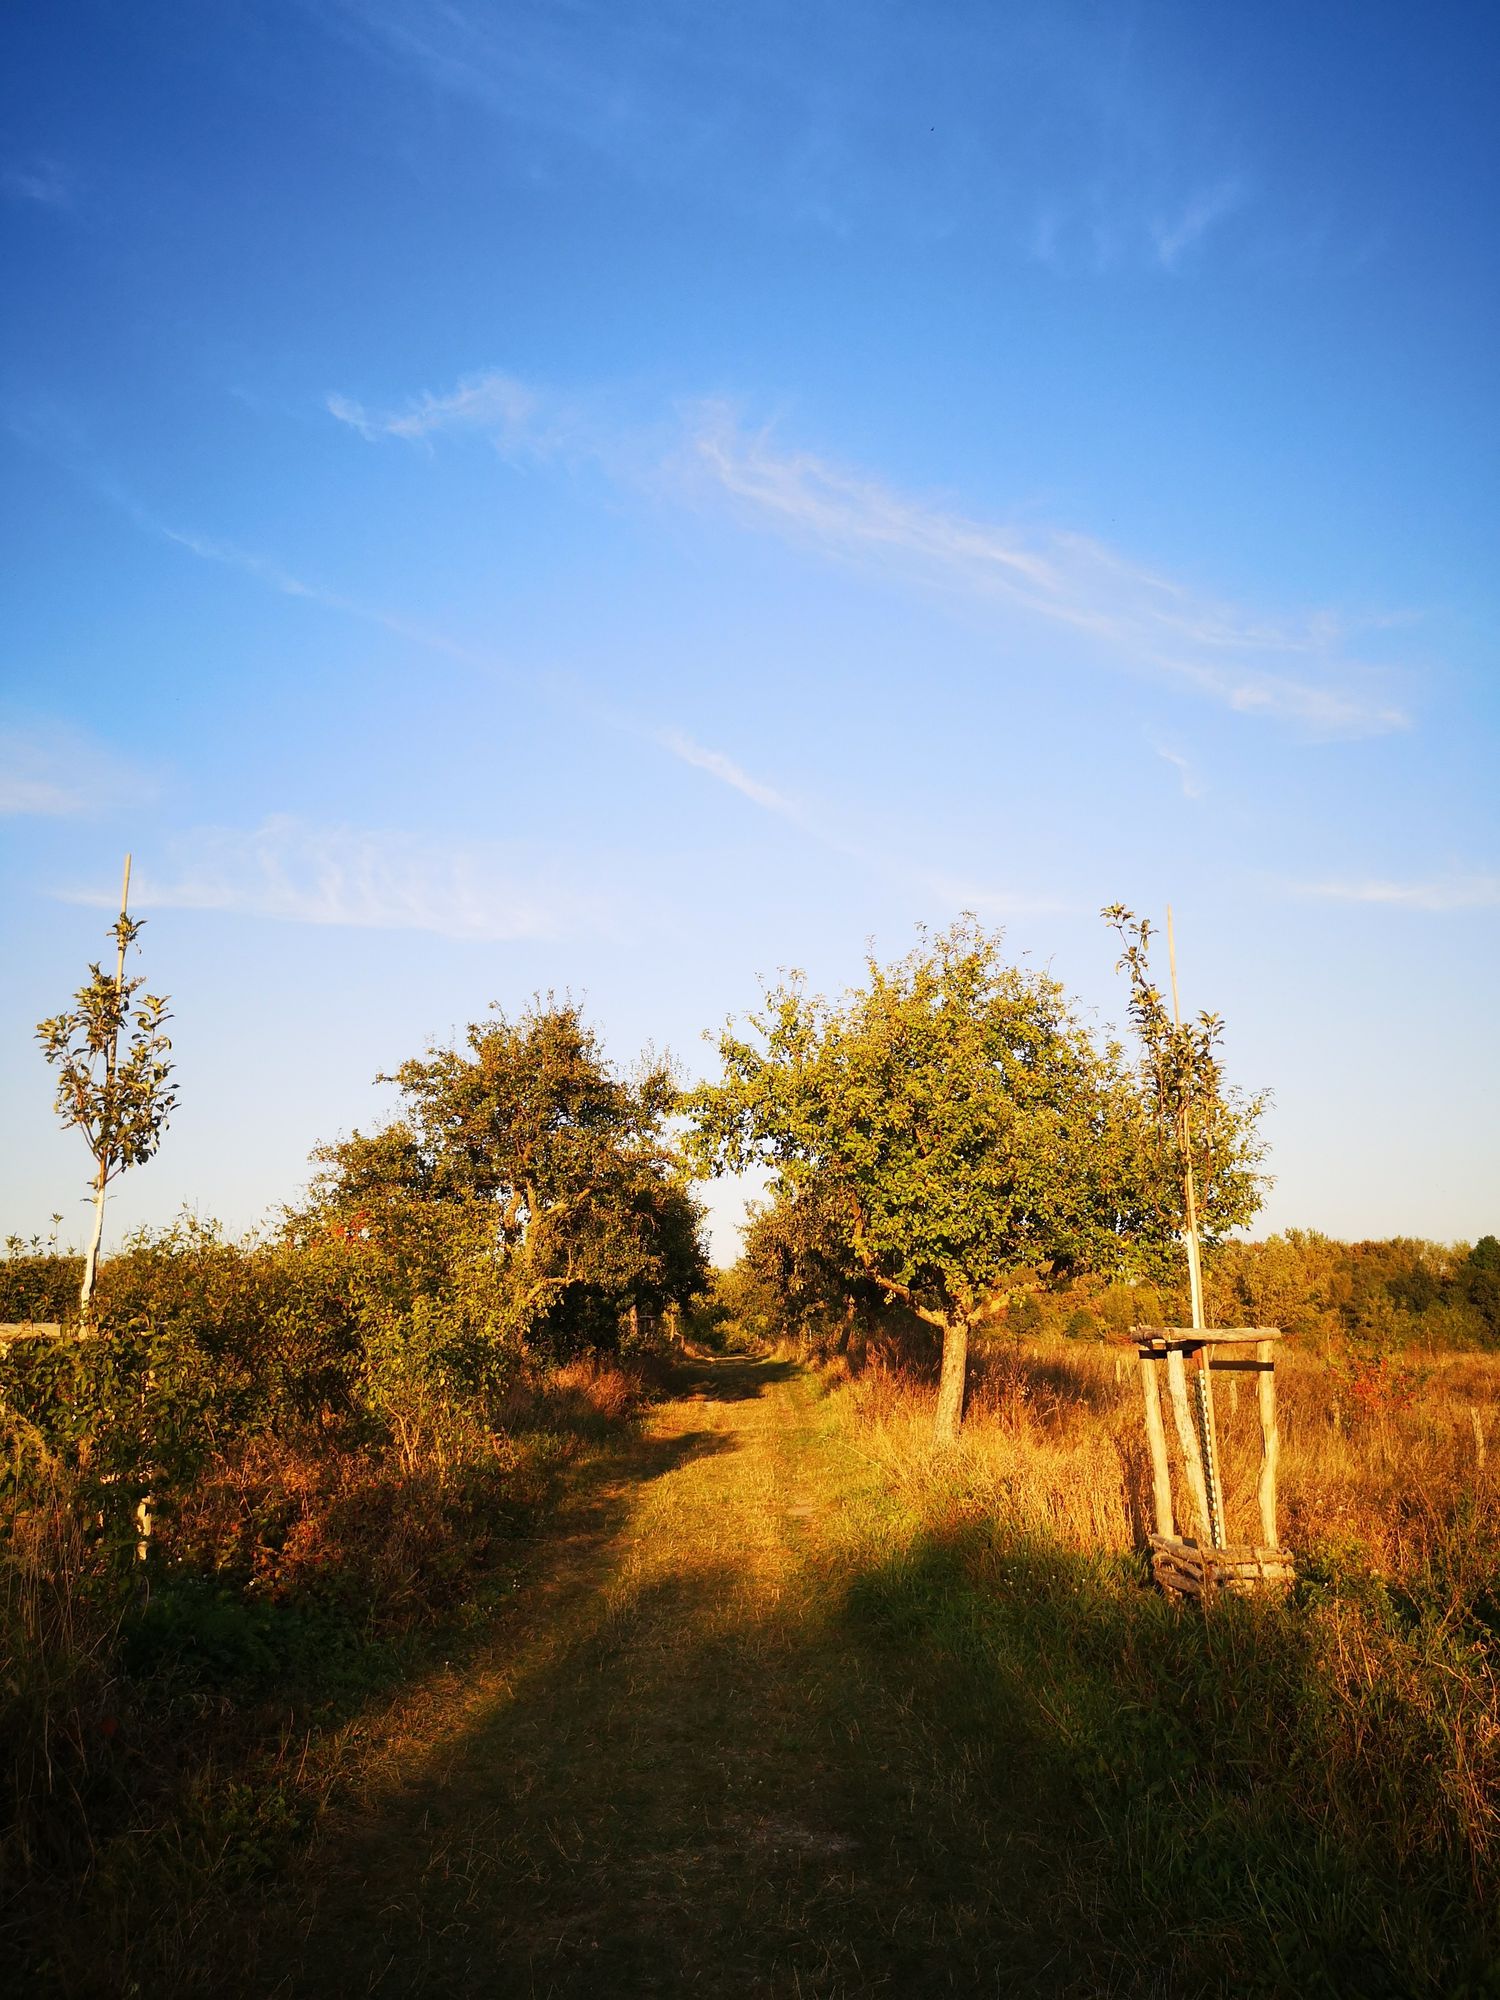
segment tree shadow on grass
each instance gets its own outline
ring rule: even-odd
[[[200,1616],[167,1665],[188,1701],[207,1711],[222,1702],[227,1720],[207,1739],[196,1714],[180,1755],[168,1741],[153,1796],[176,1800],[169,1816],[153,1810],[112,1824],[95,1814],[93,1847],[70,1880],[36,1882],[18,1913],[6,1904],[0,1931],[0,1988],[12,1964],[28,1990],[79,1996],[137,1991],[258,1991],[247,1977],[242,1918],[259,1880],[273,1874],[301,1843],[306,1811],[296,1751],[315,1724],[337,1748],[362,1734],[415,1733],[450,1700],[453,1681],[508,1642],[508,1635],[536,1604],[597,1589],[604,1552],[647,1486],[696,1462],[738,1449],[733,1432],[705,1427],[665,1435],[617,1431],[607,1448],[571,1468],[571,1484],[539,1544],[524,1532],[498,1538],[493,1577],[480,1578],[473,1623],[451,1618],[412,1634],[410,1644],[372,1645],[351,1665],[344,1621],[303,1615],[300,1600],[256,1607],[281,1645],[267,1665],[263,1644],[250,1661],[266,1690],[244,1686],[247,1663],[239,1620],[227,1636]],[[551,1558],[561,1540],[568,1559],[525,1579],[536,1552]]]
[[[1477,1907],[1458,1870],[1406,1868],[1380,1832],[1318,1810],[1342,1774],[1296,1768],[1296,1704],[1317,1699],[1317,1663],[1287,1613],[1227,1605],[1213,1620],[1177,1613],[1142,1589],[1130,1566],[956,1535],[920,1538],[876,1567],[809,1574],[806,1589],[755,1595],[737,1565],[714,1556],[594,1596],[504,1688],[489,1687],[460,1730],[332,1831],[248,1990],[290,1995],[742,1996],[996,1995],[1418,1994],[1487,1991]]]
[[[719,1403],[735,1403],[761,1399],[773,1388],[805,1372],[800,1363],[784,1359],[732,1356],[722,1358],[689,1354],[672,1366],[672,1392],[682,1399]]]

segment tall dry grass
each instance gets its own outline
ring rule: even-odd
[[[928,1448],[932,1392],[922,1372],[903,1357],[871,1348],[858,1370],[830,1364],[848,1378],[851,1407],[898,1482],[936,1482],[951,1506],[997,1513],[1071,1551],[1118,1553],[1141,1545],[1150,1517],[1150,1484],[1138,1368],[1133,1349],[1060,1341],[1039,1346],[996,1342],[975,1357],[966,1423],[957,1449],[936,1461]],[[1288,1346],[1277,1365],[1282,1540],[1305,1555],[1335,1553],[1392,1579],[1418,1574],[1435,1560],[1452,1561],[1457,1527],[1500,1514],[1500,1356],[1455,1354],[1391,1365],[1385,1380],[1362,1392],[1358,1372]],[[1214,1375],[1230,1540],[1259,1540],[1256,1489],[1260,1435],[1253,1378]],[[1187,1492],[1168,1424],[1175,1494]]]
[[[36,1477],[0,1496],[0,1989],[13,1963],[24,1985],[50,1964],[59,1990],[110,1991],[109,1966],[124,1953],[163,1951],[187,1980],[194,1959],[193,1925],[245,1874],[281,1866],[315,1813],[331,1759],[311,1754],[318,1737],[332,1742],[440,1638],[447,1647],[515,1587],[518,1533],[533,1525],[594,1455],[606,1453],[643,1399],[650,1365],[589,1358],[519,1376],[487,1423],[418,1454],[339,1435],[248,1435],[211,1454],[187,1487],[163,1496],[148,1562],[136,1564],[131,1541],[100,1532],[100,1491],[78,1472]],[[67,1979],[51,1960],[66,1942]]]
[[[1500,1969],[1500,1355],[1450,1355],[1364,1365],[1288,1350],[1277,1371],[1282,1435],[1281,1530],[1299,1571],[1289,1602],[1174,1612],[1154,1598],[1143,1554],[1152,1501],[1135,1352],[1060,1341],[1029,1346],[996,1342],[978,1357],[968,1418],[956,1448],[933,1448],[931,1380],[896,1351],[826,1364],[831,1386],[888,1492],[912,1550],[946,1550],[933,1615],[946,1618],[945,1592],[972,1593],[966,1613],[992,1661],[1029,1657],[1036,1682],[1069,1680],[1097,1774],[1115,1773],[1122,1789],[1100,1806],[1123,1850],[1140,1856],[1136,1895],[1171,1922],[1170,1882],[1252,1934],[1259,1920],[1204,1860],[1237,1824],[1244,1883],[1277,1918],[1289,1965],[1307,1964],[1304,1943],[1323,1900],[1385,1968],[1371,1991],[1491,1991]],[[1254,1377],[1215,1376],[1231,1538],[1259,1539],[1255,1497],[1260,1448]],[[1194,1748],[1177,1770],[1180,1729]],[[1164,1751],[1140,1752],[1140,1729]]]

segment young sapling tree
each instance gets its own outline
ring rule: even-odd
[[[83,1135],[94,1162],[92,1181],[94,1211],[80,1290],[80,1317],[87,1324],[94,1290],[108,1184],[127,1169],[154,1155],[178,1097],[171,1080],[170,1041],[162,1029],[169,1018],[166,997],[140,992],[145,980],[125,978],[126,956],[143,924],[128,917],[130,856],[126,857],[120,916],[110,930],[118,949],[113,977],[98,963],[91,964],[89,981],[77,991],[73,1007],[38,1024],[37,1033],[46,1060],[58,1072],[55,1109],[65,1126],[76,1127]]]

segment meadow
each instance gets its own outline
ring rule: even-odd
[[[1166,1991],[1214,1989],[1236,1950],[1245,1953],[1245,1990],[1461,1993],[1494,1990],[1500,1912],[1500,1481],[1490,1443],[1500,1418],[1500,1356],[1472,1353],[1389,1360],[1372,1387],[1368,1366],[1290,1350],[1281,1362],[1283,1538],[1296,1554],[1297,1580],[1288,1603],[1220,1604],[1203,1617],[1157,1603],[1138,1553],[1149,1525],[1150,1486],[1133,1353],[1090,1343],[996,1344],[978,1362],[970,1421],[956,1451],[939,1458],[921,1448],[931,1391],[908,1361],[878,1352],[826,1364],[888,1499],[891,1557],[874,1588],[878,1619],[923,1622],[969,1696],[994,1712],[1016,1698],[1038,1709],[1120,1858],[1130,1891],[1120,1910],[1138,1965],[1176,1967]],[[1231,1534],[1252,1535],[1258,1441],[1251,1395],[1239,1413],[1219,1390]]]
[[[160,1510],[147,1565],[133,1563],[130,1518],[80,1463],[9,1483],[4,1573],[7,1954],[37,1991],[366,1991],[471,1991],[485,1967],[551,1968],[537,1992],[634,1991],[685,1990],[843,1995],[1015,1988],[1048,1993],[1492,1993],[1500,1964],[1500,1707],[1496,1689],[1500,1356],[1474,1350],[1389,1356],[1378,1370],[1343,1347],[1292,1343],[1282,1365],[1284,1531],[1299,1573],[1290,1601],[1178,1609],[1158,1596],[1140,1551],[1150,1502],[1134,1351],[1093,1337],[996,1335],[975,1350],[968,1416],[956,1447],[933,1443],[934,1345],[919,1324],[888,1312],[775,1342],[706,1299],[687,1324],[696,1346],[643,1336],[637,1352],[517,1365],[493,1401],[402,1436],[359,1405],[219,1429]],[[175,1343],[191,1348],[184,1298],[224,1324],[251,1290],[284,1381],[291,1323],[330,1329],[322,1258],[175,1238],[104,1269],[105,1298],[176,1297]],[[1233,1532],[1253,1504],[1253,1397],[1219,1396]],[[378,1920],[349,1877],[374,1865],[388,1897]],[[38,1358],[11,1353],[4,1384],[11,1413]],[[182,1356],[170,1394],[192,1409]]]

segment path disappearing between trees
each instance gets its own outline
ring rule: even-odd
[[[252,1984],[259,1994],[570,1996],[1099,1992],[1105,1987],[1061,1884],[1089,1841],[1069,1827],[1024,1739],[997,1742],[992,1718],[981,1734],[920,1626],[880,1616],[878,1507],[872,1472],[810,1375],[790,1361],[730,1359],[693,1361],[605,1484],[574,1496],[491,1647],[429,1689],[372,1760],[359,1799],[334,1813],[297,1883],[265,1914]]]

